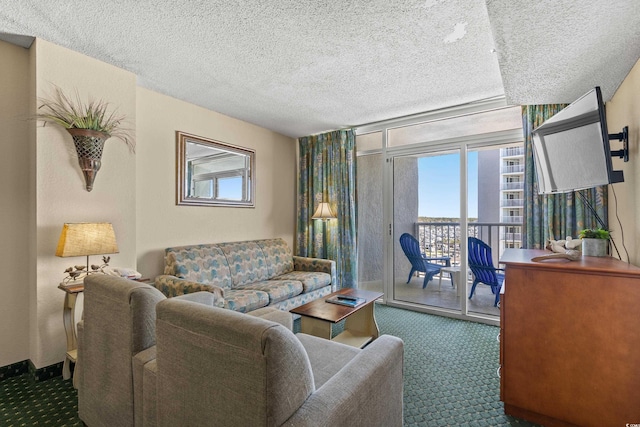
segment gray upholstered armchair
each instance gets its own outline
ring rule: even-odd
[[[156,303],[167,299],[160,291],[149,285],[113,276],[95,274],[87,277],[85,281],[83,320],[78,324],[78,356],[75,374],[77,379],[79,416],[88,427],[109,426],[131,426],[154,425],[156,414],[155,406],[156,384],[155,371],[156,359]],[[280,323],[290,329],[293,324],[290,313],[271,308],[264,308],[251,313]],[[219,296],[210,292],[198,292],[174,298],[186,300],[203,307],[212,307]]]
[[[327,340],[303,334],[294,335],[291,331],[277,323],[231,311],[170,298],[157,304],[157,359],[154,373],[157,377],[157,424],[161,426],[192,425],[241,426],[386,426],[401,426],[403,422],[403,342],[399,338],[383,335],[362,350]]]

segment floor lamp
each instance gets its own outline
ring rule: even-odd
[[[321,202],[312,217],[312,219],[317,220],[322,220],[323,224],[323,256],[326,260],[327,256],[326,251],[327,243],[326,239],[327,223],[328,220],[337,218],[331,209],[329,203],[325,202]]]

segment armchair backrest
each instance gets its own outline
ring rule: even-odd
[[[473,237],[468,237],[468,257],[469,267],[476,278],[477,281],[490,285],[498,285],[498,280],[493,262],[491,247],[481,240]]]
[[[315,390],[310,362],[304,347],[291,331],[277,323],[228,310],[168,298],[157,305],[157,360],[158,376],[157,397],[158,421],[160,425],[233,425],[272,426],[281,425],[296,411]]]
[[[400,244],[406,256],[410,262],[413,268],[422,272],[424,268],[424,262],[418,240],[415,237],[408,233],[403,233],[400,238]]]
[[[134,424],[134,392],[132,359],[139,352],[155,345],[155,337],[156,303],[165,299],[164,295],[152,286],[122,278],[100,274],[85,277],[83,328],[82,339],[78,359],[81,364],[82,373],[78,391],[78,402],[80,417],[89,426],[125,426]]]

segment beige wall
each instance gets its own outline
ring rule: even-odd
[[[87,262],[85,257],[57,258],[54,253],[63,223],[68,222],[112,222],[120,252],[111,256],[113,265],[136,267],[135,202],[136,188],[135,157],[122,141],[111,138],[106,142],[102,159],[102,166],[96,177],[93,190],[87,193],[71,137],[64,129],[38,121],[36,133],[36,267],[36,298],[31,300],[32,310],[30,329],[31,341],[30,358],[38,368],[62,361],[67,348],[62,321],[63,292],[57,288],[66,267]],[[76,89],[82,98],[106,99],[120,113],[126,116],[130,127],[135,127],[136,107],[135,96],[136,78],[133,74],[39,39],[35,43],[35,81],[37,97],[48,97],[54,84],[69,94],[75,95]],[[95,256],[89,260],[97,263],[101,257]]]
[[[621,159],[615,158],[613,164],[615,170],[624,170],[625,182],[610,186],[609,197],[609,225],[622,259],[627,259],[622,243],[622,233],[616,217],[616,211],[622,223],[624,234],[624,243],[628,251],[630,263],[640,267],[640,198],[637,193],[640,189],[640,61],[638,61],[625,79],[612,98],[606,105],[608,133],[619,133],[625,125],[629,127],[629,141],[630,157],[629,162],[625,163]],[[612,139],[611,144],[612,151],[621,148],[621,143]],[[617,208],[615,203],[614,191],[617,196]]]
[[[56,258],[54,253],[63,222],[113,222],[120,252],[111,256],[111,266],[138,268],[147,278],[162,273],[163,248],[176,245],[275,237],[282,237],[292,245],[294,236],[296,150],[294,140],[264,129],[136,86],[136,75],[42,40],[37,40],[29,51],[0,41],[0,135],[3,155],[0,159],[2,185],[0,261],[4,278],[0,283],[0,367],[30,358],[38,369],[62,361],[66,350],[62,313],[64,293],[57,288],[68,266],[85,263],[85,258]],[[256,153],[256,208],[179,207],[175,205],[175,130],[182,131],[254,149]],[[49,95],[54,84],[73,95],[77,89],[82,98],[106,99],[128,119],[127,125],[136,135],[137,147],[134,155],[120,140],[108,139],[92,192],[86,192],[71,137],[62,129],[33,119],[38,98]],[[76,318],[80,315],[83,301],[80,297]],[[97,255],[90,261],[99,262]]]
[[[293,246],[295,203],[295,178],[296,157],[294,140],[257,126],[142,88],[137,88],[137,128],[138,144],[136,169],[137,173],[137,236],[138,268],[145,277],[154,277],[163,272],[163,249],[172,246],[263,238],[281,237]],[[176,130],[256,150],[256,208],[198,207],[176,205],[176,145],[175,134]]]
[[[0,57],[2,61],[0,68],[0,149],[2,153],[0,157],[0,234],[0,269],[3,275],[0,284],[0,367],[29,358],[29,224],[30,200],[29,196],[30,174],[29,162],[30,146],[33,142],[30,138],[28,117],[30,105],[28,96],[30,83],[29,66],[29,50],[0,41]]]

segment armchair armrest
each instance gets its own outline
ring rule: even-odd
[[[209,306],[219,307],[220,302],[220,298],[214,292],[202,291],[176,296],[175,298],[194,302],[202,304]]]
[[[154,286],[162,292],[167,297],[172,297],[204,291],[212,293],[214,296],[213,304],[207,304],[219,307],[224,307],[224,291],[219,286],[190,281],[169,275],[159,275],[154,280]],[[192,301],[200,302],[199,297]]]
[[[287,420],[284,425],[291,426],[301,426],[318,425],[318,420],[322,420],[322,425],[330,426],[335,425],[402,426],[403,420],[403,340],[384,334],[370,344],[310,396],[294,415]]]
[[[441,257],[428,257],[424,255],[422,255],[423,260],[430,261],[443,261],[445,262],[445,266],[450,267],[451,265],[450,261],[450,257],[445,257],[447,256]]]
[[[335,261],[326,259],[314,258],[309,257],[293,256],[294,267],[294,271],[299,271],[322,272],[327,273],[331,275],[331,285],[333,291],[337,290],[337,286],[336,265]]]

